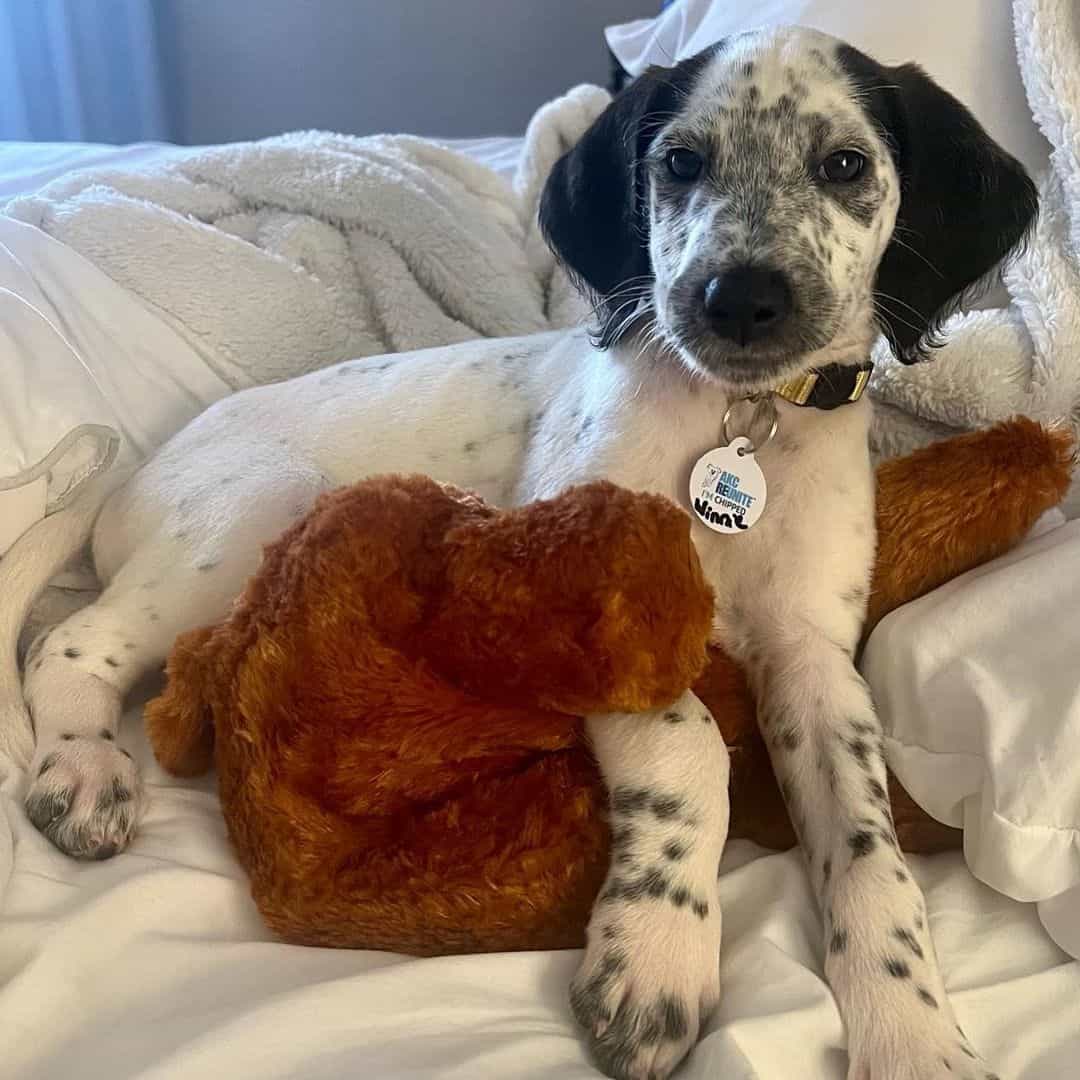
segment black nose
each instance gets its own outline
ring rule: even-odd
[[[704,290],[704,305],[706,314],[715,333],[719,336],[743,345],[760,340],[775,332],[785,320],[791,309],[791,291],[784,273],[774,270],[744,266],[734,268],[708,280]]]

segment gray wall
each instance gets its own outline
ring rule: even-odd
[[[660,0],[155,0],[173,139],[185,143],[210,143],[258,137],[297,128],[319,128],[362,134],[388,130],[440,136],[520,134],[535,107],[579,81],[608,82],[609,64],[601,30],[607,24],[656,13]]]

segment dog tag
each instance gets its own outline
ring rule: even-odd
[[[692,469],[690,480],[690,503],[695,514],[709,528],[721,534],[736,534],[750,529],[759,518],[765,506],[767,490],[765,478],[753,455],[751,440],[745,437],[737,437],[726,446],[710,450],[699,459]]]

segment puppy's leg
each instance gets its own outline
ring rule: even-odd
[[[202,500],[199,516],[189,516],[181,530],[176,527],[175,505],[160,509],[161,527],[150,532],[116,571],[99,600],[60,623],[32,646],[26,661],[24,692],[34,723],[36,745],[25,804],[29,818],[58,848],[76,857],[104,859],[122,849],[131,838],[144,805],[144,792],[133,759],[115,743],[124,697],[143,674],[162,664],[178,633],[220,620],[260,561],[263,544],[270,541],[311,504],[323,484],[317,478],[264,491],[236,491],[238,483]],[[106,531],[125,532],[125,518],[107,510],[102,517]],[[136,527],[130,514],[126,520],[127,532]]]
[[[589,922],[584,960],[570,990],[573,1012],[586,1029],[596,1062],[612,1077],[666,1077],[696,1042],[702,1022],[718,1002],[721,919],[716,877],[729,823],[729,757],[717,727],[701,702],[689,691],[672,706],[654,713],[590,717],[587,730],[611,797],[612,863]]]
[[[755,678],[762,729],[825,915],[825,967],[848,1037],[851,1080],[929,1080],[947,1076],[964,1080],[986,1080],[991,1076],[959,1030],[947,996],[928,929],[925,901],[898,848],[887,792],[881,728],[866,687],[846,650],[812,631],[792,634],[790,629],[761,650]]]

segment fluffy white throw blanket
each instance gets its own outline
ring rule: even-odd
[[[884,457],[902,453],[954,431],[979,428],[1019,413],[1050,423],[1063,423],[1080,430],[1080,9],[1074,0],[1013,0],[1018,60],[1034,118],[1051,145],[1050,170],[1040,181],[1041,217],[1026,251],[1005,270],[1004,280],[1011,301],[1007,307],[958,315],[946,326],[947,342],[929,363],[907,369],[880,349],[872,390],[879,403],[873,438],[875,450]],[[1080,489],[1075,484],[1066,510],[1073,516],[1080,513]]]
[[[169,321],[232,389],[288,377],[347,358],[433,346],[488,336],[509,336],[544,331],[578,321],[584,310],[538,234],[535,209],[544,178],[559,155],[579,137],[609,100],[594,87],[581,87],[539,111],[531,126],[513,188],[489,169],[435,142],[404,136],[350,137],[314,132],[180,153],[150,170],[94,170],[75,174],[8,204],[4,212],[38,227],[79,252]]]

